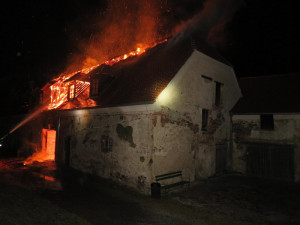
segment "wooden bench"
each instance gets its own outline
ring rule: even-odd
[[[163,174],[155,176],[157,184],[160,181],[166,180],[170,179],[179,177],[177,178],[180,178],[176,181],[172,183],[168,184],[161,184],[161,189],[165,190],[165,191],[171,188],[178,186],[182,186],[186,184],[190,184],[190,181],[184,181],[182,177],[182,171],[176,171],[178,172],[173,172],[165,174]]]

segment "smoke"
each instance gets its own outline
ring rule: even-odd
[[[232,19],[234,15],[243,4],[245,2],[242,0],[205,0],[202,10],[195,15],[190,19],[183,22],[174,28],[173,34],[184,32],[184,35],[197,34],[204,39],[211,45],[216,45],[224,42],[225,34],[224,29],[225,31],[226,26]]]
[[[69,71],[77,71],[74,67],[79,66],[77,69],[91,66],[131,51],[151,44],[158,40],[162,39],[166,35],[161,31],[162,25],[160,21],[161,15],[161,1],[145,0],[109,0],[107,7],[100,20],[98,21],[92,21],[93,28],[88,40],[84,39],[79,45],[80,52],[71,60]]]
[[[94,19],[85,25],[90,32],[89,39],[85,38],[78,44],[79,53],[74,55],[69,63],[70,66],[66,72],[72,72],[87,67],[93,66],[112,58],[119,56],[136,49],[145,47],[165,38],[179,33],[186,35],[197,34],[208,41],[208,43],[215,45],[224,42],[224,30],[227,24],[232,18],[235,12],[239,9],[244,0],[208,0],[204,1],[198,0],[175,0],[171,1],[167,0],[108,0],[106,9],[99,18],[90,16]]]

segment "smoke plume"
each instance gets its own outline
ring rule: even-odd
[[[227,25],[232,19],[234,15],[243,4],[243,0],[205,0],[202,10],[190,19],[186,21],[182,22],[182,23],[175,27],[173,33],[179,33],[184,32],[184,35],[197,34],[207,41],[209,44],[214,45],[224,42],[224,31]]]
[[[92,21],[92,31],[88,39],[84,39],[79,46],[79,54],[72,58],[68,72],[76,71],[76,70],[92,66],[136,49],[145,47],[165,38],[180,33],[184,35],[198,34],[209,43],[213,45],[220,43],[224,40],[224,30],[227,24],[242,4],[244,0],[208,0],[204,1],[194,0],[175,0],[171,1],[167,0],[108,0],[107,7],[99,21]]]
[[[107,8],[104,13],[104,18],[102,19],[94,25],[93,31],[90,35],[88,42],[85,41],[79,45],[80,52],[77,56],[72,58],[73,62],[69,63],[73,66],[77,65],[82,68],[91,66],[131,51],[151,44],[158,40],[162,39],[166,35],[161,32],[161,25],[160,21],[161,15],[161,1],[145,0],[109,0]],[[70,71],[74,70],[76,68],[71,68]]]

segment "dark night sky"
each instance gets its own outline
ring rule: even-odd
[[[238,77],[245,76],[252,76],[299,72],[300,70],[299,61],[300,57],[299,46],[300,35],[298,31],[300,27],[299,1],[268,1],[248,0],[243,8],[236,14],[228,28],[230,33],[231,39],[225,53],[224,53],[234,66]]]
[[[29,89],[38,88],[43,85],[55,75],[65,71],[67,62],[72,56],[80,51],[80,44],[88,40],[92,32],[96,30],[95,21],[103,19],[107,4],[105,0],[94,0],[86,1],[82,0],[64,1],[45,0],[41,1],[35,0],[24,1],[20,0],[7,1],[6,7],[1,7],[0,11],[1,21],[1,42],[2,46],[0,56],[2,72],[0,78],[0,91],[3,108],[10,108],[17,112],[22,112],[27,109],[23,102],[28,102]],[[245,0],[241,7],[234,15],[224,32],[225,38],[219,48],[220,52],[232,63],[238,77],[249,76],[255,76],[273,74],[299,72],[300,58],[298,43],[300,39],[299,30],[299,1],[279,1]],[[161,0],[167,2],[163,14],[166,26],[185,20],[201,9],[201,0]],[[1,114],[11,113],[12,110],[2,110]],[[10,96],[9,101],[6,96]]]

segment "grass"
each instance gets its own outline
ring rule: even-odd
[[[38,225],[42,224],[47,225],[70,225],[68,224],[77,225],[90,225],[87,221],[81,218],[74,214],[70,213],[47,200],[34,193],[24,189],[6,184],[0,182],[0,225]]]

